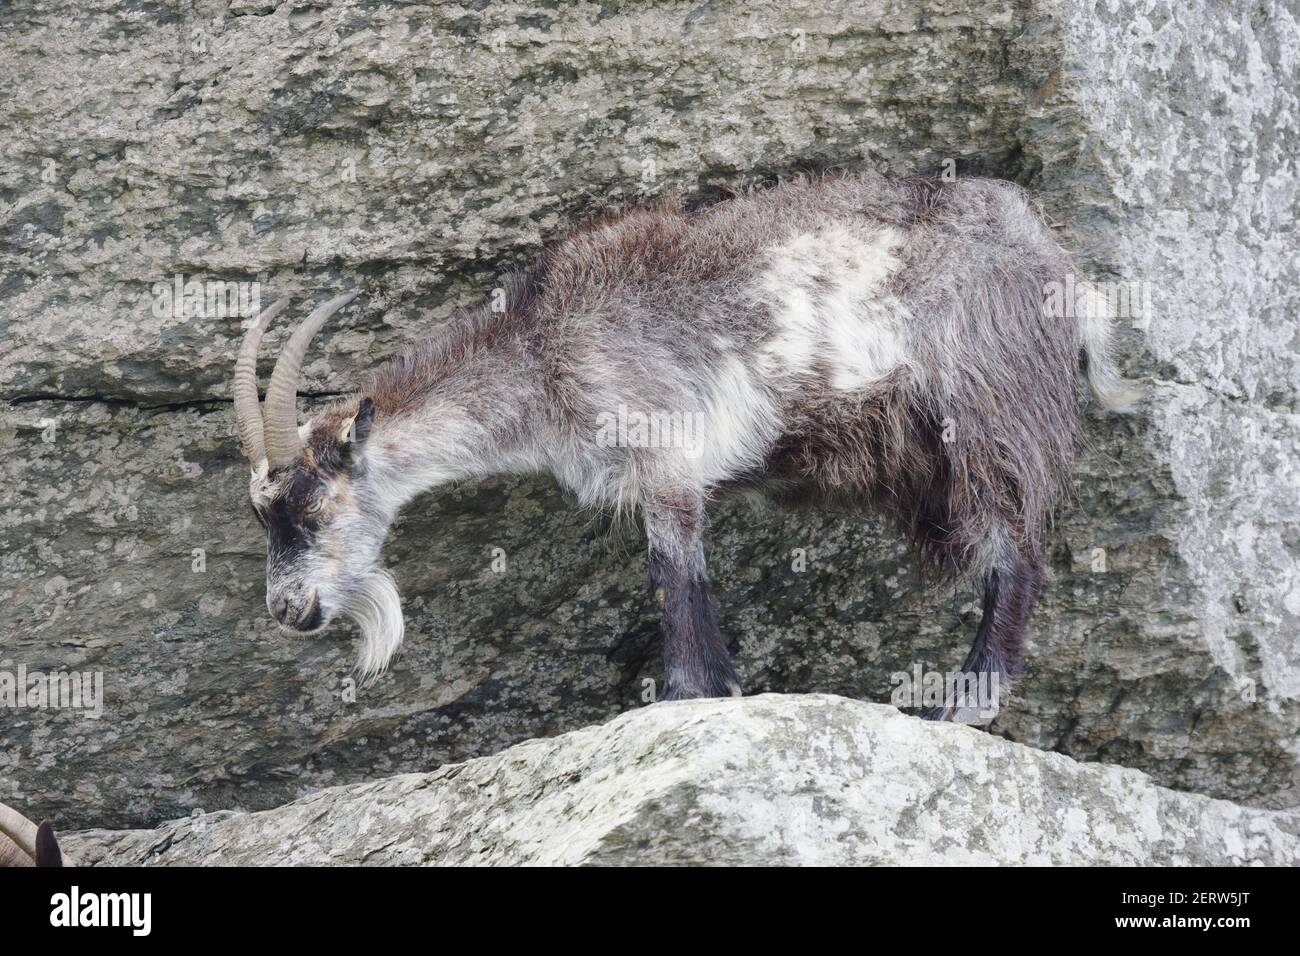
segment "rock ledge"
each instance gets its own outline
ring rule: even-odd
[[[103,865],[546,864],[910,864],[1223,865],[1300,863],[1300,813],[1254,809],[1158,787],[1142,772],[1098,764],[1082,764],[961,726],[928,724],[887,707],[826,695],[763,695],[751,698],[659,704],[623,714],[605,725],[520,744],[493,756],[369,783],[327,789],[270,811],[211,814],[169,823],[155,830],[91,830],[66,835],[67,847],[84,862]]]

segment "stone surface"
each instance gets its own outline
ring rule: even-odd
[[[262,299],[293,290],[302,306],[348,285],[364,294],[323,336],[307,367],[310,391],[333,392],[517,268],[570,217],[674,187],[699,200],[751,179],[831,163],[905,174],[943,170],[1012,178],[1034,190],[1093,275],[1150,282],[1155,308],[1124,335],[1128,372],[1150,382],[1151,403],[1137,417],[1091,421],[1092,451],[1078,465],[1075,499],[1062,508],[1024,680],[992,729],[1030,746],[1143,769],[1164,785],[1265,806],[1295,806],[1300,762],[1300,438],[1296,236],[1297,24],[1289,3],[1134,0],[951,4],[936,1],[556,4],[205,3],[176,7],[56,2],[10,10],[0,40],[0,374],[3,511],[0,515],[0,674],[22,666],[103,672],[104,716],[30,707],[0,714],[0,797],[70,825],[145,825],[205,808],[265,809],[328,785],[427,769],[607,719],[641,703],[645,680],[659,677],[654,619],[638,534],[575,511],[546,480],[482,483],[428,495],[409,510],[387,549],[408,609],[408,647],[393,671],[370,689],[350,687],[347,631],[304,642],[278,634],[263,608],[261,543],[245,503],[246,473],[230,431],[227,379],[239,316],[168,313],[159,294],[175,280],[258,281]],[[916,582],[896,541],[873,522],[828,515],[782,515],[724,502],[713,517],[709,552],[723,622],[748,691],[821,691],[885,702],[893,671],[958,665],[979,620],[977,594]]]
[[[623,715],[608,724],[514,746],[494,756],[370,783],[327,789],[280,808],[257,813],[216,813],[166,824],[158,829],[72,833],[62,839],[83,865],[435,865],[439,864],[754,865],[1192,865],[1300,865],[1300,812],[1258,810],[1160,788],[1141,772],[1104,765],[1085,765],[959,726],[929,724],[886,707],[824,695],[765,695],[746,699],[656,705]]]

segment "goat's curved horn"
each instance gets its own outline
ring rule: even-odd
[[[0,835],[0,870],[15,868],[26,868],[35,866],[34,861],[20,848],[5,836]]]
[[[48,821],[43,821],[39,826],[12,808],[0,803],[0,867],[74,867],[78,865],[77,861],[59,847],[53,828]]]
[[[0,836],[6,837],[29,857],[32,865],[35,864],[36,854],[37,825],[10,807],[0,803]]]
[[[271,321],[287,307],[290,299],[286,294],[267,309],[263,310],[245,334],[235,366],[232,388],[236,425],[245,455],[256,469],[267,456],[264,437],[264,427],[259,404],[256,373],[257,353],[263,334]]]
[[[298,429],[296,402],[303,361],[309,344],[328,318],[355,298],[357,292],[349,292],[333,298],[315,309],[296,330],[282,350],[274,368],[264,403],[265,442],[269,464],[274,467],[290,464],[296,459],[302,444]]]

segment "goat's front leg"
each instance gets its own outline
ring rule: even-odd
[[[740,696],[743,692],[718,626],[705,565],[703,546],[704,507],[702,495],[695,492],[660,494],[644,506],[649,549],[650,582],[661,613],[665,683],[661,700]]]

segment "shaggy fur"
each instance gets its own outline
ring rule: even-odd
[[[577,229],[546,251],[529,275],[510,281],[502,312],[487,303],[461,312],[434,337],[380,368],[363,392],[315,416],[301,461],[267,475],[255,495],[265,519],[295,549],[268,570],[268,593],[287,594],[288,619],[316,620],[303,609],[312,598],[324,623],[337,611],[370,607],[365,669],[381,671],[401,640],[395,590],[373,584],[379,546],[395,514],[414,495],[443,482],[505,472],[549,472],[585,506],[644,515],[654,587],[664,611],[666,695],[688,697],[740,693],[710,602],[703,548],[705,505],[729,487],[759,489],[782,501],[869,508],[888,516],[936,569],[986,579],[985,615],[967,666],[1006,677],[1018,675],[1030,609],[1042,585],[1043,531],[1079,443],[1080,363],[1105,407],[1131,401],[1110,360],[1108,316],[1052,317],[1042,307],[1049,284],[1083,280],[1021,189],[1001,182],[903,180],[849,175],[792,181],[693,211],[669,205],[610,214]],[[606,441],[611,415],[678,416],[697,424],[697,448]],[[308,518],[313,492],[299,494],[305,484],[325,503]],[[364,437],[348,434],[361,420]]]

